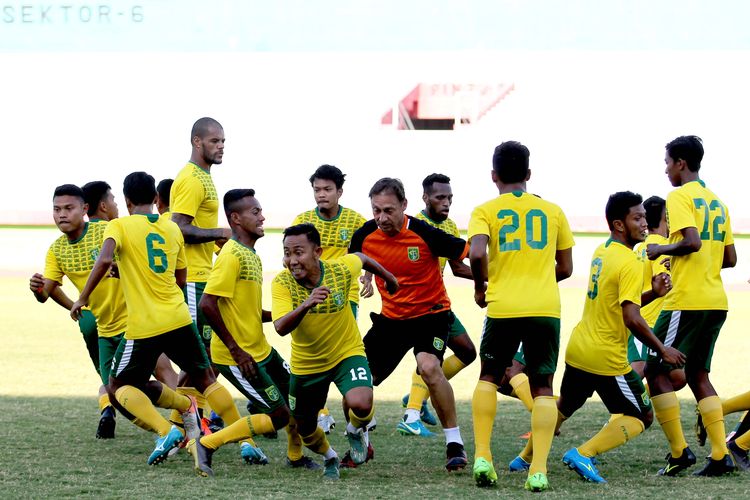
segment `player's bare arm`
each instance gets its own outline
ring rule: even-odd
[[[103,243],[98,257],[84,287],[79,297],[71,307],[70,312],[71,317],[77,321],[81,316],[81,308],[87,305],[90,295],[95,289],[104,277],[108,274],[113,261],[116,244],[112,238],[107,238]]]
[[[474,283],[474,294],[475,302],[482,308],[487,306],[485,296],[487,285],[486,283],[488,272],[487,244],[489,240],[488,235],[476,235],[471,238],[469,254],[470,266]]]
[[[644,307],[653,301],[667,294],[672,288],[672,284],[671,277],[666,273],[660,273],[652,277],[651,283],[652,289],[642,293],[641,298],[641,306]]]
[[[559,282],[566,279],[572,275],[573,269],[573,265],[572,248],[561,250],[557,250],[555,255],[556,265],[555,267],[556,281]]]
[[[258,377],[258,369],[257,364],[253,357],[239,346],[226,325],[221,315],[218,304],[219,296],[204,293],[200,301],[199,306],[207,320],[213,331],[225,345],[243,376],[248,379],[252,379]]]
[[[193,217],[185,214],[177,213],[172,213],[171,220],[177,224],[183,235],[185,242],[189,244],[203,243],[217,240],[217,244],[222,244],[232,236],[230,228],[200,228],[192,225]]]
[[[722,265],[722,269],[727,268],[732,268],[736,266],[737,261],[737,257],[736,250],[734,244],[724,246],[724,251]]]
[[[262,323],[265,323],[272,322],[272,311],[262,310],[261,319],[262,317]]]
[[[686,360],[685,355],[673,347],[666,346],[655,336],[645,320],[640,313],[640,306],[626,300],[622,305],[622,313],[625,326],[632,332],[635,337],[656,352],[661,359],[667,364],[675,366],[682,366]]]
[[[683,238],[679,241],[675,243],[666,245],[649,244],[647,247],[647,255],[650,260],[654,260],[663,255],[676,256],[682,256],[691,254],[700,250],[702,243],[697,228],[693,227],[687,227],[679,231]]]
[[[388,293],[393,294],[398,290],[398,282],[395,276],[384,268],[380,263],[364,254],[359,252],[354,253],[359,257],[362,262],[363,268],[367,271],[382,278],[385,282]]]
[[[282,336],[289,334],[301,323],[308,311],[317,305],[323,303],[330,294],[330,289],[324,286],[313,289],[309,297],[294,310],[288,313],[284,316],[274,321],[274,327],[278,334]]]
[[[466,265],[463,261],[453,259],[448,261],[452,272],[454,276],[466,279],[472,280],[473,278],[472,272],[470,266]]]
[[[175,274],[176,284],[182,289],[186,288],[187,282],[187,268],[175,269]]]

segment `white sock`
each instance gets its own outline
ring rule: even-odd
[[[368,447],[369,445],[369,431],[365,428],[363,431],[365,442],[367,445]]]
[[[460,433],[460,429],[458,426],[454,428],[443,428],[446,440],[446,444],[453,442],[458,443],[462,445],[464,444]]]
[[[324,458],[327,460],[338,456],[332,446],[330,446],[328,451],[324,454]]]
[[[355,428],[352,424],[351,422],[348,422],[346,427],[346,431],[352,433],[352,434],[356,434],[357,433],[359,429]]]
[[[419,410],[411,409],[406,409],[404,416],[404,421],[407,423],[412,423],[418,421],[420,418],[420,412]]]

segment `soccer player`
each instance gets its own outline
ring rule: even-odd
[[[166,459],[170,450],[178,446],[184,439],[182,431],[172,425],[157,412],[150,399],[155,399],[160,407],[181,411],[186,437],[196,438],[200,433],[194,399],[177,393],[159,382],[147,382],[159,356],[164,353],[187,372],[214,409],[228,422],[232,423],[240,418],[229,391],[216,381],[203,345],[197,333],[180,288],[187,275],[184,245],[181,232],[175,224],[151,212],[156,193],[154,178],[144,172],[134,172],[124,179],[124,194],[130,216],[117,219],[108,223],[99,255],[78,299],[71,308],[71,316],[75,319],[80,316],[80,309],[88,303],[108,271],[116,254],[128,314],[125,341],[120,343],[115,355],[108,388],[109,394],[132,416],[136,425],[154,430],[159,436],[154,450],[148,458],[148,464],[156,464]],[[143,390],[158,393],[148,395]]]
[[[458,238],[460,234],[455,222],[448,217],[453,195],[449,177],[441,174],[434,173],[427,176],[422,182],[423,192],[422,199],[426,207],[415,216],[430,225]],[[417,435],[425,437],[434,435],[419,420],[434,426],[438,423],[427,406],[428,390],[420,374],[416,370],[412,375],[412,381],[410,393],[402,399],[406,409],[404,420],[398,423],[397,430],[404,435]],[[448,346],[454,354],[444,359],[442,366],[446,379],[450,379],[476,359],[476,349],[467,332],[456,315],[451,311],[451,320],[447,342]],[[442,257],[439,259],[441,270],[444,270],[446,262],[449,263],[454,276],[472,279],[471,270],[466,264],[456,259],[452,260]]]
[[[685,353],[687,360],[684,368],[688,384],[695,397],[711,446],[711,454],[704,467],[693,474],[700,476],[720,476],[735,469],[726,444],[722,403],[708,377],[714,346],[727,314],[728,304],[720,273],[722,268],[733,267],[737,261],[728,208],[700,179],[699,172],[704,151],[701,139],[695,136],[680,136],[667,144],[665,158],[667,178],[675,188],[667,197],[666,206],[670,235],[668,244],[652,244],[647,247],[648,259],[660,260],[669,255],[674,288],[666,298],[653,330],[661,341]],[[668,374],[676,367],[650,355],[647,364],[646,374],[655,412],[669,443],[670,453],[661,474],[674,475],[694,464],[697,459],[687,446],[680,421],[680,407]]]
[[[312,224],[301,224],[286,228],[283,236],[285,270],[275,277],[272,284],[273,299],[272,314],[275,329],[281,336],[292,334],[291,375],[289,385],[289,404],[304,444],[312,451],[324,456],[324,478],[339,479],[339,459],[317,422],[318,412],[325,404],[330,384],[334,382],[344,398],[344,404],[348,418],[346,433],[350,446],[349,455],[356,466],[368,460],[369,438],[366,428],[374,413],[372,385],[373,381],[362,340],[348,298],[352,285],[364,269],[378,276],[382,283],[384,296],[396,293],[399,285],[395,277],[374,260],[361,253],[352,254],[330,261],[320,260],[322,253],[320,234]]]
[[[168,178],[160,181],[157,185],[157,197],[155,203],[157,211],[159,214],[170,219],[171,221],[170,202],[170,193],[174,180]]]
[[[319,166],[309,179],[312,187],[317,208],[299,214],[293,221],[293,225],[309,223],[315,226],[321,236],[322,260],[332,260],[346,255],[353,233],[366,222],[365,218],[354,210],[340,205],[339,201],[343,193],[343,185],[345,181],[345,176],[339,168],[328,164]],[[325,406],[318,417],[318,424],[327,434],[335,425],[335,421]],[[354,280],[348,299],[356,319],[359,303],[359,290],[358,281]],[[367,297],[372,295],[372,286],[368,280],[362,294]]]
[[[558,282],[571,276],[573,238],[567,219],[559,206],[526,192],[526,184],[530,177],[528,148],[519,142],[507,141],[496,147],[493,155],[491,176],[499,192],[498,197],[475,208],[469,223],[470,261],[474,284],[475,303],[488,310],[480,347],[480,375],[472,400],[472,407],[476,448],[473,475],[478,486],[496,485],[497,477],[492,461],[490,441],[496,411],[498,386],[523,341],[526,366],[533,402],[531,421],[533,447],[538,451],[531,462],[525,488],[534,492],[548,489],[547,459],[555,428],[557,412],[552,385],[559,350],[560,304]]]
[[[449,471],[462,469],[468,464],[457,420],[453,391],[441,367],[451,320],[450,302],[445,288],[438,257],[462,260],[469,253],[466,242],[413,217],[404,214],[407,204],[403,185],[399,179],[383,178],[375,183],[369,193],[374,217],[355,233],[349,251],[362,253],[380,262],[395,275],[399,283],[399,291],[392,295],[386,292],[386,283],[381,279],[375,279],[382,301],[381,314],[371,313],[372,326],[364,339],[366,354],[372,370],[372,383],[377,386],[389,376],[409,349],[413,349],[418,370],[427,386],[445,434],[447,462],[446,467]]]

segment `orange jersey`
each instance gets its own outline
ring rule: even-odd
[[[377,276],[375,280],[382,299],[382,315],[392,319],[404,319],[417,317],[450,309],[450,303],[442,277],[439,257],[462,260],[468,255],[468,246],[465,240],[455,237],[420,220],[406,215],[403,226],[397,235],[390,237],[380,230],[374,220],[370,220],[354,234],[349,250],[351,252],[361,252],[377,261],[397,278],[400,289],[393,295],[388,294],[383,280]]]

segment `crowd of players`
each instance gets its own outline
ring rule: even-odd
[[[191,159],[175,178],[158,183],[144,171],[126,176],[123,190],[129,216],[120,217],[109,185],[102,181],[57,187],[53,195],[53,219],[63,235],[50,245],[43,274],[32,275],[29,287],[39,302],[52,298],[77,320],[100,379],[98,438],[114,438],[116,411],[158,437],[147,463],[160,463],[184,446],[192,454],[198,475],[213,476],[212,455],[223,444],[240,442],[240,456],[249,463],[269,463],[253,437],[287,431],[287,466],[323,470],[323,477],[338,480],[340,467],[357,467],[373,458],[370,430],[375,425],[373,388],[386,379],[411,349],[417,365],[398,430],[403,435],[433,436],[425,424],[442,426],[446,444],[446,470],[460,470],[468,465],[449,379],[476,359],[476,347],[452,310],[441,273],[448,262],[454,275],[473,281],[475,303],[487,311],[479,349],[481,369],[471,403],[475,444],[473,477],[479,487],[498,483],[490,445],[499,392],[519,398],[531,413],[528,444],[507,467],[527,473],[526,490],[547,490],[547,463],[552,441],[563,423],[596,391],[613,417],[590,440],[564,453],[563,462],[587,481],[605,483],[594,458],[641,434],[657,416],[671,449],[659,474],[673,476],[697,463],[683,433],[676,391],[688,384],[698,403],[698,439],[711,441],[711,456],[695,475],[716,476],[749,467],[750,433],[745,426],[726,443],[723,415],[750,408],[750,393],[721,402],[709,379],[713,348],[729,307],[719,271],[737,263],[728,209],[699,177],[704,145],[696,136],[681,136],[666,144],[666,175],[675,188],[665,200],[624,191],[611,195],[604,211],[611,235],[593,254],[583,316],[572,332],[565,354],[565,367],[559,396],[552,390],[560,344],[560,297],[557,283],[573,274],[573,234],[560,207],[527,191],[530,150],[514,140],[498,145],[492,157],[492,179],[500,195],[473,209],[466,242],[448,216],[453,196],[448,176],[433,173],[423,180],[424,209],[410,217],[402,182],[383,177],[370,188],[372,220],[340,205],[345,175],[335,166],[323,165],[309,177],[317,207],[299,215],[283,233],[283,270],[272,281],[272,311],[262,309],[263,269],[254,244],[265,235],[262,205],[253,189],[232,189],[222,196],[229,229],[219,228],[220,199],[212,180],[212,166],[222,163],[225,139],[222,126],[212,118],[200,118],[191,129]],[[349,449],[341,458],[326,439],[335,422],[325,405],[331,382],[341,391]],[[362,338],[357,323],[359,298],[373,295],[372,277],[383,301],[381,313],[372,313],[370,330]],[[262,323],[271,321],[278,335],[292,334],[289,364],[267,343]],[[219,374],[246,396],[249,416],[241,417]],[[66,275],[80,292],[75,302],[59,288]],[[303,446],[323,457],[323,466],[303,454]],[[168,420],[155,408],[172,409]]]

